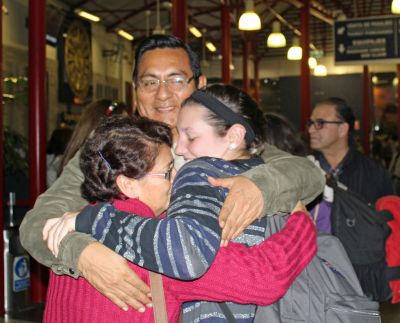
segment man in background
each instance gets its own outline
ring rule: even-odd
[[[393,189],[390,176],[387,170],[370,158],[357,151],[353,137],[354,133],[354,126],[355,118],[352,109],[347,105],[346,101],[340,98],[333,97],[317,103],[311,115],[308,125],[308,130],[310,137],[310,146],[314,151],[314,155],[319,162],[321,167],[326,173],[331,175],[351,190],[364,197],[367,202],[374,204],[378,198],[387,195],[393,194]]]

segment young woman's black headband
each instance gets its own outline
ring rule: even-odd
[[[190,96],[195,100],[205,106],[231,125],[236,124],[241,124],[246,130],[245,139],[247,144],[250,144],[254,140],[255,136],[254,131],[246,119],[234,112],[230,109],[224,104],[213,96],[201,91],[196,91]]]

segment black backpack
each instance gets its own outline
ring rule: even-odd
[[[385,211],[378,212],[359,195],[351,191],[331,177],[327,177],[327,185],[333,188],[334,192],[334,199],[331,212],[331,216],[332,234],[339,238],[343,245],[350,259],[365,294],[375,301],[381,302],[391,298],[391,291],[389,285],[389,281],[393,279],[400,279],[400,267],[388,268],[386,261],[386,249],[385,251],[386,240],[391,231],[387,222],[393,219],[392,213]]]

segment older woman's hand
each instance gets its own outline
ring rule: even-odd
[[[76,218],[79,212],[67,212],[60,218],[55,218],[47,220],[45,225],[43,229],[43,240],[47,240],[47,245],[50,250],[54,256],[58,257],[59,246],[62,239],[70,232],[75,230],[75,224]]]
[[[228,242],[236,237],[241,233],[253,222],[259,217],[262,212],[264,202],[262,193],[255,184],[244,176],[234,176],[236,177],[222,178],[215,178],[209,177],[208,180],[211,185],[224,187],[229,189],[229,193],[220,212],[219,219],[219,224],[222,229],[221,242],[221,246],[226,246]]]
[[[152,307],[152,302],[150,296],[150,287],[144,283],[128,265],[128,262],[122,257],[98,242],[93,242],[84,249],[79,258],[78,267],[84,278],[96,289],[115,304],[123,310],[127,311],[129,306],[140,312],[144,312],[147,307]]]

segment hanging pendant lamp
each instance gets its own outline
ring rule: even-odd
[[[245,0],[245,11],[241,16],[239,20],[238,26],[239,30],[249,31],[256,30],[260,30],[261,28],[261,22],[259,17],[255,11],[254,10],[254,5],[253,0]]]
[[[286,45],[286,41],[285,36],[281,33],[280,28],[280,22],[278,21],[274,21],[272,25],[272,32],[268,37],[267,42],[267,46],[271,48],[278,48],[285,47]]]

